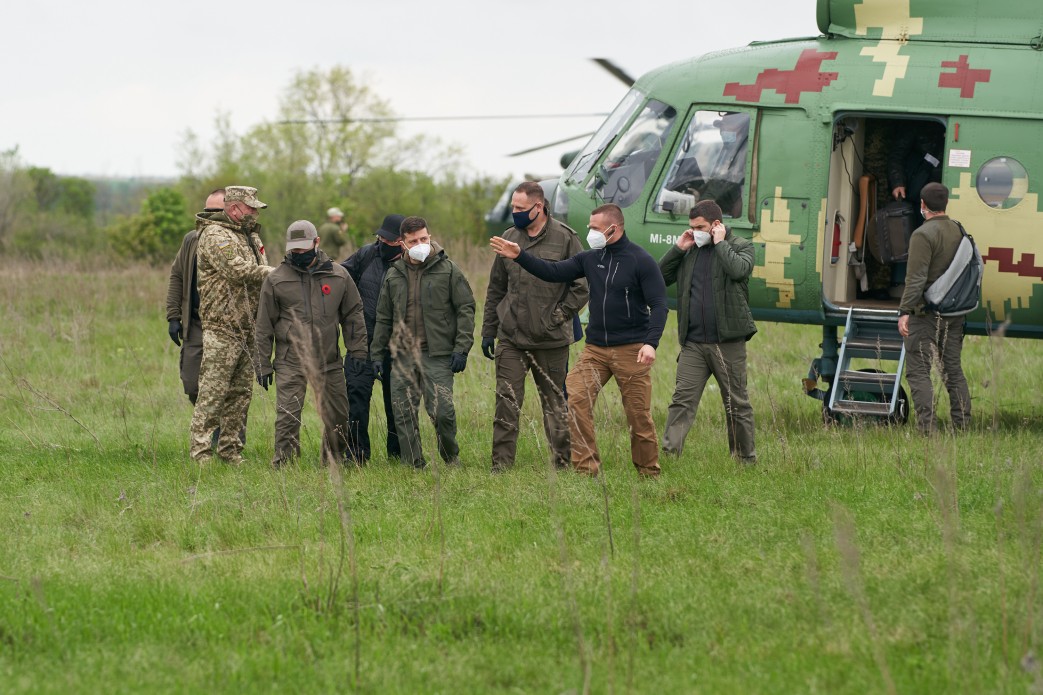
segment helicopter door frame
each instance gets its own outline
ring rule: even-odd
[[[874,290],[882,295],[890,288],[873,288],[873,281],[880,282],[880,266],[870,254],[872,209],[881,207],[892,199],[887,178],[887,155],[896,122],[904,121],[937,123],[947,132],[952,116],[933,114],[895,113],[875,111],[856,111],[848,109],[836,112],[832,120],[824,221],[817,262],[821,272],[822,303],[828,314],[844,314],[849,306],[887,311],[897,311],[900,297],[875,297]],[[867,202],[861,246],[857,245],[856,227],[860,218],[861,202],[859,198],[860,178],[867,173],[873,175],[876,197]],[[941,158],[943,179],[946,171],[945,160],[947,141]]]

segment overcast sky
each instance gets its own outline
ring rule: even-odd
[[[814,0],[781,3],[757,0],[667,2],[540,0],[505,2],[498,0],[418,0],[201,2],[197,0],[161,5],[146,2],[42,0],[33,3],[12,1],[0,5],[0,151],[18,146],[23,162],[68,175],[177,176],[178,144],[189,128],[210,142],[215,114],[227,111],[237,134],[275,116],[279,96],[297,70],[344,65],[363,77],[399,116],[609,112],[627,88],[588,59],[607,56],[635,77],[657,66],[710,51],[768,39],[817,35]],[[507,153],[597,129],[602,117],[548,120],[401,124],[402,135],[422,132],[464,147],[471,174],[557,176],[561,152],[582,146],[584,139],[524,157],[506,158]]]

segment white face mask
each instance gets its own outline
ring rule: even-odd
[[[921,215],[925,220],[928,212],[925,208],[921,206],[920,213],[921,211]]]
[[[698,247],[703,247],[710,243],[711,239],[711,234],[708,232],[700,230],[694,230],[693,235],[695,243]]]
[[[587,242],[589,247],[596,250],[605,248],[607,244],[607,238],[606,234],[600,231],[588,228]]]
[[[407,251],[410,258],[419,263],[425,262],[431,251],[431,245],[428,243],[423,243],[413,246]]]

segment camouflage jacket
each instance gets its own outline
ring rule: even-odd
[[[202,221],[197,248],[197,282],[200,299],[200,318],[204,330],[217,332],[252,345],[261,284],[272,268],[268,265],[258,228],[246,233],[223,212],[209,213],[197,214],[197,220]]]
[[[260,375],[271,373],[273,341],[275,353],[274,367],[276,371],[286,370],[306,373],[313,365],[316,372],[343,369],[339,348],[338,325],[348,353],[360,360],[367,359],[367,336],[360,295],[353,280],[345,269],[332,261],[324,252],[320,251],[312,267],[305,269],[298,268],[285,259],[263,282],[257,316],[256,339]]]

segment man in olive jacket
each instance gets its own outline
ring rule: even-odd
[[[696,415],[701,396],[710,375],[715,377],[723,399],[730,453],[744,464],[756,463],[754,417],[747,390],[746,342],[757,331],[748,304],[748,281],[753,269],[755,257],[752,242],[734,235],[722,224],[722,209],[712,199],[696,203],[690,213],[690,227],[659,262],[667,286],[677,282],[679,340],[682,346],[677,368],[675,393],[669,407],[662,443],[665,453],[680,454]]]
[[[319,247],[320,240],[314,224],[302,219],[291,224],[287,231],[286,258],[266,279],[262,287],[257,315],[256,342],[258,357],[258,383],[267,390],[274,370],[277,393],[273,466],[277,468],[300,455],[301,414],[309,382],[317,393],[317,409],[323,424],[323,453],[326,461],[341,462],[347,451],[348,403],[339,345],[338,326],[348,352],[365,368],[367,339],[361,299],[355,284],[345,269],[331,260]],[[271,361],[274,341],[275,361]]]
[[[386,274],[378,302],[374,334],[370,349],[370,358],[378,378],[388,378],[382,371],[385,358],[391,356],[391,393],[402,459],[418,469],[427,466],[421,449],[418,416],[421,394],[428,414],[435,424],[440,457],[449,465],[457,465],[459,461],[453,393],[454,374],[465,370],[467,354],[473,344],[475,301],[469,284],[461,271],[432,240],[425,219],[413,216],[404,218],[401,228],[404,257],[392,263]]]
[[[954,430],[964,430],[970,425],[971,407],[969,388],[962,367],[961,359],[965,316],[943,316],[927,310],[924,292],[948,269],[963,237],[959,225],[947,216],[948,189],[940,183],[929,183],[923,187],[921,195],[921,212],[926,222],[914,231],[910,240],[905,289],[900,304],[899,332],[903,336],[906,350],[906,375],[916,413],[917,426],[924,435],[933,434],[937,428],[931,372],[932,359],[938,358],[943,383],[949,395],[951,420]]]
[[[197,269],[196,253],[199,233],[205,224],[204,220],[197,220],[196,227],[187,233],[171,266],[166,303],[166,316],[168,323],[168,334],[173,342],[180,347],[180,375],[185,392],[192,404],[196,404],[199,388],[199,374],[202,357],[202,328],[199,315],[199,298],[196,273]],[[221,188],[213,191],[206,199],[204,213],[223,212],[225,189]]]
[[[570,460],[570,441],[563,386],[568,364],[569,346],[574,340],[572,319],[588,301],[587,279],[580,278],[568,283],[552,283],[541,280],[505,257],[495,256],[491,270],[482,328],[482,352],[488,359],[495,359],[496,393],[492,448],[492,472],[503,472],[514,464],[520,414],[524,399],[526,373],[531,371],[541,400],[544,427],[555,465],[566,469]],[[518,244],[530,254],[547,261],[559,261],[571,258],[583,250],[576,233],[567,226],[549,217],[543,190],[538,182],[529,181],[518,185],[512,197],[513,227],[504,232],[503,238]]]

